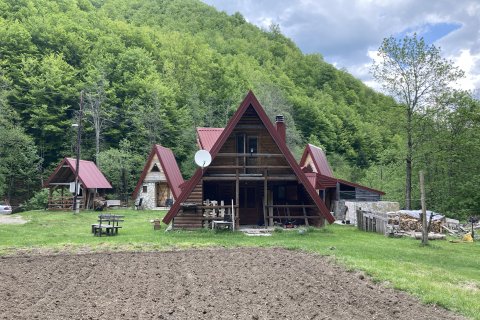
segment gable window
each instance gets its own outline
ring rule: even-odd
[[[258,151],[258,141],[257,137],[248,137],[248,147],[247,152],[251,154],[259,152]]]
[[[159,172],[160,170],[157,163],[155,163],[152,168],[151,171],[152,172]]]
[[[240,134],[236,136],[236,149],[237,153],[245,153],[245,136],[244,134]]]
[[[143,193],[147,193],[148,188],[147,187],[145,184],[143,187],[143,191],[142,189]]]

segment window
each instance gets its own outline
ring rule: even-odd
[[[258,149],[258,141],[257,137],[248,137],[248,148],[247,152],[251,154],[253,153],[257,153]]]
[[[158,163],[155,163],[152,168],[151,171],[152,172],[159,172],[160,170],[157,164]]]
[[[147,193],[147,187],[145,184],[143,187],[143,193]]]
[[[236,147],[237,153],[245,153],[245,135],[243,134],[241,134],[236,136]]]

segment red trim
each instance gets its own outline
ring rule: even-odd
[[[152,160],[154,155],[155,155],[155,146],[154,144],[150,153],[139,180],[138,181],[136,186],[132,194],[132,199],[136,199],[136,196],[139,190],[142,185],[147,173],[148,173],[148,169],[149,165]]]
[[[275,142],[284,155],[287,161],[295,173],[318,208],[321,214],[329,223],[333,223],[335,219],[331,214],[310,183],[308,179],[302,171],[289,150],[285,142],[281,138],[260,104],[254,95],[252,91],[249,91],[246,97],[230,120],[218,139],[213,146],[210,152],[214,160],[219,151],[224,144],[243,115],[250,105],[252,106],[265,126]],[[181,205],[191,193],[200,180],[203,174],[201,169],[197,169],[195,173],[183,190],[179,198],[172,207],[162,221],[167,224],[177,215]]]
[[[46,182],[44,182],[43,187],[46,188],[50,185],[49,184],[51,181],[56,175],[62,167],[66,161],[66,158],[64,158],[56,168],[54,172],[50,175]]]

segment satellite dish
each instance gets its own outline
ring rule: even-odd
[[[212,158],[210,154],[207,150],[200,150],[198,151],[197,151],[194,158],[195,158],[195,163],[199,166],[203,168],[209,166],[212,160]]]

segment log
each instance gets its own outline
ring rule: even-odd
[[[433,233],[429,233],[428,236],[428,240],[444,240],[446,239],[446,235],[445,234]],[[415,239],[422,239],[422,233],[420,232],[415,232],[414,235]]]

